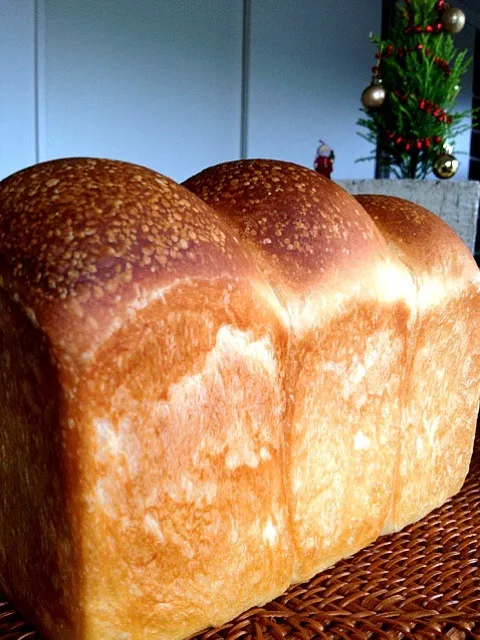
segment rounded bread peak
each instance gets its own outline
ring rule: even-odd
[[[66,158],[38,164],[13,175],[0,182],[0,275],[27,287],[37,300],[56,300],[79,296],[84,300],[101,298],[144,276],[157,278],[164,272],[166,281],[187,270],[191,274],[218,271],[224,257],[230,271],[242,260],[227,255],[231,249],[235,252],[235,241],[228,234],[215,212],[190,192],[170,179],[149,169],[133,164],[113,160],[89,158]]]
[[[429,276],[467,279],[478,276],[478,269],[470,251],[454,230],[441,218],[422,206],[402,198],[386,195],[366,194],[355,197],[370,216],[389,244],[409,268]]]
[[[359,203],[340,186],[310,169],[288,162],[264,159],[253,159],[223,163],[204,170],[183,183],[188,188],[227,218],[243,241],[260,249],[277,275],[295,287],[318,280],[319,274],[341,274],[344,278],[349,270],[354,278],[355,270],[391,256],[385,240]]]

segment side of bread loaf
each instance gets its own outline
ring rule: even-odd
[[[2,592],[9,596],[25,617],[56,638],[74,638],[80,622],[77,609],[81,594],[77,578],[78,568],[81,562],[73,535],[68,472],[65,463],[66,452],[61,425],[63,394],[47,336],[33,323],[19,303],[15,301],[2,288],[0,296],[0,483],[2,498],[0,502],[0,581]]]
[[[443,503],[460,489],[467,473],[473,446],[480,393],[480,284],[479,271],[469,250],[448,225],[424,208],[398,198],[382,196],[357,196],[358,201],[370,215],[390,245],[413,275],[416,285],[415,322],[411,329],[412,349],[411,365],[404,370],[407,391],[403,406],[398,473],[395,490],[394,508],[386,524],[385,531],[391,532],[419,519]]]

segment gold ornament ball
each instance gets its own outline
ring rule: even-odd
[[[382,106],[385,100],[386,94],[385,89],[380,85],[376,84],[372,84],[366,88],[363,92],[361,97],[361,101],[364,107],[368,109],[373,109],[378,108]]]
[[[442,179],[449,179],[453,177],[456,173],[458,169],[459,165],[458,161],[453,155],[447,154],[442,154],[436,158],[433,167],[433,172],[437,178]]]
[[[449,7],[443,12],[441,20],[443,26],[446,32],[450,34],[454,35],[458,33],[463,29],[465,25],[466,19],[464,12],[460,9],[455,7]]]

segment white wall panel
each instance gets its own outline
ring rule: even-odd
[[[381,0],[339,0],[328,2],[317,0],[252,0],[252,36],[251,40],[248,155],[252,157],[269,157],[294,161],[312,167],[318,139],[323,138],[334,148],[337,156],[333,178],[350,178],[373,177],[374,163],[355,164],[355,158],[369,155],[371,147],[356,134],[361,92],[370,81],[375,51],[368,38],[370,30],[379,33],[381,26]]]
[[[15,171],[35,163],[36,158],[35,115],[35,5],[33,0],[0,0],[0,174],[0,180]]]
[[[45,146],[44,159],[71,155],[112,157],[144,164],[179,180],[211,164],[238,157],[240,147],[241,65],[242,35],[242,0],[140,0],[43,0],[45,4],[44,133]]]
[[[239,157],[241,146],[242,48],[242,0],[12,0],[0,0],[0,177],[40,160],[71,155],[93,155],[117,158],[145,164],[180,180],[208,165]],[[369,154],[370,146],[357,135],[361,91],[368,83],[376,49],[368,41],[368,32],[380,30],[381,0],[331,0],[244,0],[251,5],[251,27],[245,141],[248,156],[287,159],[312,167],[318,137],[324,138],[337,151],[334,179],[373,177],[374,163],[355,164],[355,159]],[[473,47],[473,30],[467,27],[456,39],[459,47]],[[465,78],[465,91],[460,95],[459,108],[469,108],[471,76]],[[456,179],[467,177],[468,156],[459,154],[462,165]],[[468,151],[469,131],[458,139],[457,151]]]

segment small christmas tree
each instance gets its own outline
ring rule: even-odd
[[[357,123],[368,130],[360,135],[377,145],[379,162],[398,178],[425,178],[432,169],[438,177],[447,178],[455,173],[458,163],[448,152],[456,136],[471,126],[465,120],[472,115],[473,111],[455,112],[454,108],[460,88],[461,78],[471,62],[466,51],[459,52],[454,45],[452,34],[458,33],[465,25],[465,16],[461,10],[447,5],[443,0],[403,0],[397,7],[390,40],[370,36],[378,48],[377,63],[373,69],[372,84],[362,93],[363,116]],[[362,160],[378,158],[374,155]]]

